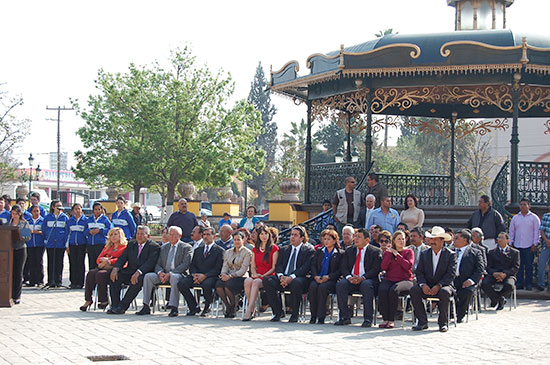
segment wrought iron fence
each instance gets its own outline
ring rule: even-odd
[[[532,205],[539,205],[546,206],[550,205],[550,178],[549,174],[550,170],[550,163],[544,162],[538,162],[520,161],[518,164],[518,194],[520,198],[527,198]]]
[[[388,191],[388,195],[392,198],[392,205],[400,206],[404,206],[405,202],[405,197],[410,194],[414,194],[417,197],[419,204],[424,206],[431,205],[450,205],[450,176],[440,175],[416,175],[390,174],[378,173],[380,182],[385,185]]]
[[[365,176],[365,162],[344,162],[342,163],[335,163],[315,164],[311,166],[310,175],[310,201],[313,203],[321,203],[326,199],[332,200],[335,192],[345,186],[345,177],[352,176],[358,181]]]
[[[494,208],[502,215],[507,226],[508,227],[513,215],[507,211],[505,207],[508,201],[508,185],[509,165],[509,161],[506,161],[496,176],[492,184],[491,189],[491,196]]]

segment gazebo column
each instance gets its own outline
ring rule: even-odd
[[[312,142],[311,134],[312,116],[312,102],[307,100],[307,132],[305,150],[305,160],[304,193],[304,203],[310,203],[310,180],[311,164]]]
[[[456,183],[455,172],[456,157],[455,148],[455,127],[457,115],[457,112],[452,112],[452,115],[450,123],[451,133],[451,146],[450,169],[450,205],[455,205],[455,181]]]
[[[367,173],[372,161],[372,147],[373,143],[372,138],[372,121],[371,100],[372,96],[370,90],[367,94],[367,114],[366,112],[367,120],[365,144],[365,170]]]
[[[519,81],[522,76],[518,73],[514,74],[513,97],[513,110],[512,127],[510,144],[511,142],[510,161],[510,199],[511,205],[518,205],[518,164],[519,157],[518,146],[520,141],[519,138],[518,124],[519,110],[519,98],[520,90]]]
[[[351,115],[348,111],[344,114],[346,115],[347,129],[347,143],[345,161],[350,162],[352,161],[352,157],[351,138]]]

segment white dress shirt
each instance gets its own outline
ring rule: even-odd
[[[433,275],[435,275],[435,274],[440,257],[442,250],[441,250],[436,254],[432,249],[432,257],[433,271]]]
[[[295,266],[297,263],[298,255],[303,244],[303,242],[299,244],[299,245],[292,248],[287,265],[283,274],[290,271],[294,271],[296,268],[297,267],[291,268],[290,267],[291,262],[290,258],[291,258],[294,251],[294,249],[296,253],[294,254],[296,255],[295,262]],[[294,279],[297,276],[294,274],[290,274],[289,276]],[[280,274],[279,277],[281,276]]]
[[[359,276],[363,276],[365,273],[364,260],[366,249],[367,251],[368,244],[363,248],[361,250],[361,256],[359,266]],[[349,275],[346,276],[346,279],[353,277],[354,267],[355,269],[355,264],[354,264]],[[356,260],[357,258],[357,253],[356,255]],[[356,249],[359,250],[359,248]]]

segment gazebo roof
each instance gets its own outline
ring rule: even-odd
[[[324,54],[317,53],[309,56],[306,63],[311,72],[307,75],[298,76],[299,66],[298,61],[290,61],[278,71],[271,73],[271,87],[274,92],[302,100],[315,100],[357,91],[361,86],[372,89],[394,87],[417,87],[443,85],[449,86],[480,85],[511,85],[513,81],[512,74],[521,73],[521,82],[530,85],[550,85],[550,38],[536,35],[517,34],[509,30],[477,30],[427,34],[392,34],[363,43]]]

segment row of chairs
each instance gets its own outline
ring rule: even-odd
[[[170,289],[170,284],[160,284],[155,286],[152,297],[152,312],[166,310],[166,297],[165,292]],[[476,287],[466,315],[466,322],[468,322],[470,314],[475,315],[475,319],[478,320],[482,300],[483,302],[483,309],[487,310],[486,301],[487,297],[482,295],[480,288]],[[401,320],[401,328],[405,327],[407,308],[407,304],[410,303],[410,295],[399,296],[400,304],[402,309]],[[299,311],[299,322],[306,322],[307,306],[308,301],[307,294],[303,293]],[[457,326],[454,295],[450,299],[449,317],[448,322],[452,319],[455,327]],[[241,304],[241,316],[244,317],[245,311],[248,305],[248,301],[243,292],[237,295],[237,302]],[[223,307],[222,301],[216,294],[215,289],[213,293],[215,299],[214,308],[215,318],[219,317],[220,308]],[[334,310],[336,299],[336,294],[331,294],[328,299],[329,301],[329,318],[332,320],[334,316]],[[359,292],[351,292],[350,296],[357,299],[358,303],[355,307],[355,316],[358,316],[359,310],[362,303],[362,294]],[[516,288],[514,285],[509,304],[510,311],[517,308],[517,297]],[[429,297],[424,301],[429,305],[428,308],[434,309],[439,300],[437,297]],[[198,304],[202,293],[202,287],[193,287],[194,294]],[[255,304],[257,315],[260,315],[261,297],[259,294]],[[286,308],[285,297],[291,293],[289,291],[281,292],[282,306]],[[378,301],[375,296],[373,300],[374,314],[378,314]],[[94,311],[96,309],[97,301],[97,291],[95,291]],[[123,296],[128,287],[124,285],[121,292],[121,296]],[[134,298],[132,305],[137,310],[137,302]],[[411,321],[415,323],[414,313],[412,311]],[[373,324],[376,325],[377,315],[373,317]],[[188,309],[184,300],[185,313]],[[430,309],[430,316],[435,312]]]

